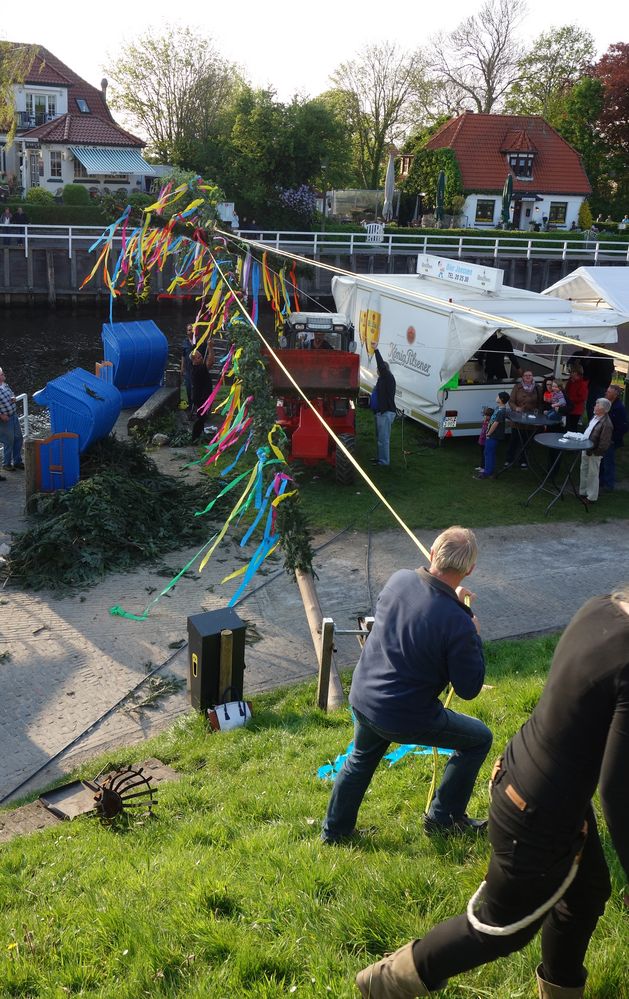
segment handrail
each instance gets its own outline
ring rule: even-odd
[[[238,230],[245,237],[278,248],[293,249],[315,256],[329,252],[370,252],[390,256],[395,252],[420,253],[442,253],[462,258],[466,253],[498,258],[506,256],[518,257],[529,260],[535,257],[556,257],[563,260],[587,257],[597,262],[600,258],[613,258],[629,262],[629,241],[593,240],[586,234],[580,234],[581,238],[570,238],[570,234],[558,232],[556,238],[535,239],[534,235],[510,232],[502,236],[482,236],[482,230],[470,230],[469,234],[443,232],[426,234],[420,231],[416,234],[385,232],[381,242],[373,243],[366,232],[323,232],[276,230]],[[0,227],[0,244],[9,245],[15,242],[27,258],[31,248],[46,241],[66,247],[70,258],[75,248],[94,243],[104,231],[101,226],[16,224],[5,228],[18,231],[3,232],[5,227]]]
[[[22,416],[24,424],[23,433],[24,437],[29,437],[29,412],[28,395],[25,393],[21,393],[15,397],[16,405],[21,402],[22,404]]]

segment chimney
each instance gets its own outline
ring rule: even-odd
[[[107,98],[107,93],[108,81],[106,78],[102,78],[101,83],[101,89],[103,98],[106,104]]]

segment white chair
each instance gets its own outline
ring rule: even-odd
[[[366,242],[376,244],[382,243],[384,240],[385,228],[383,223],[368,223],[365,225],[366,233]]]

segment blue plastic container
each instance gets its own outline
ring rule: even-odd
[[[71,489],[80,479],[79,437],[75,434],[63,433],[54,435],[42,441],[35,441],[36,469],[36,488],[38,492],[50,492]]]
[[[113,363],[113,384],[121,391],[123,408],[138,408],[162,385],[168,354],[168,343],[166,337],[152,320],[103,324],[102,333],[105,360]]]
[[[83,369],[77,368],[51,381],[33,396],[35,402],[49,408],[52,433],[76,433],[79,438],[79,450],[82,454],[90,444],[107,436],[113,428],[122,408],[122,398],[117,388]]]

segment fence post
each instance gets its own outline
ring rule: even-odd
[[[68,256],[71,260],[72,256],[72,226],[68,226]]]
[[[319,654],[319,665],[317,699],[317,706],[327,712],[330,677],[334,639],[334,623],[332,618],[323,618],[321,626],[321,634]]]
[[[28,225],[25,225],[24,228],[24,247],[25,257],[28,257],[28,229],[29,229]]]

